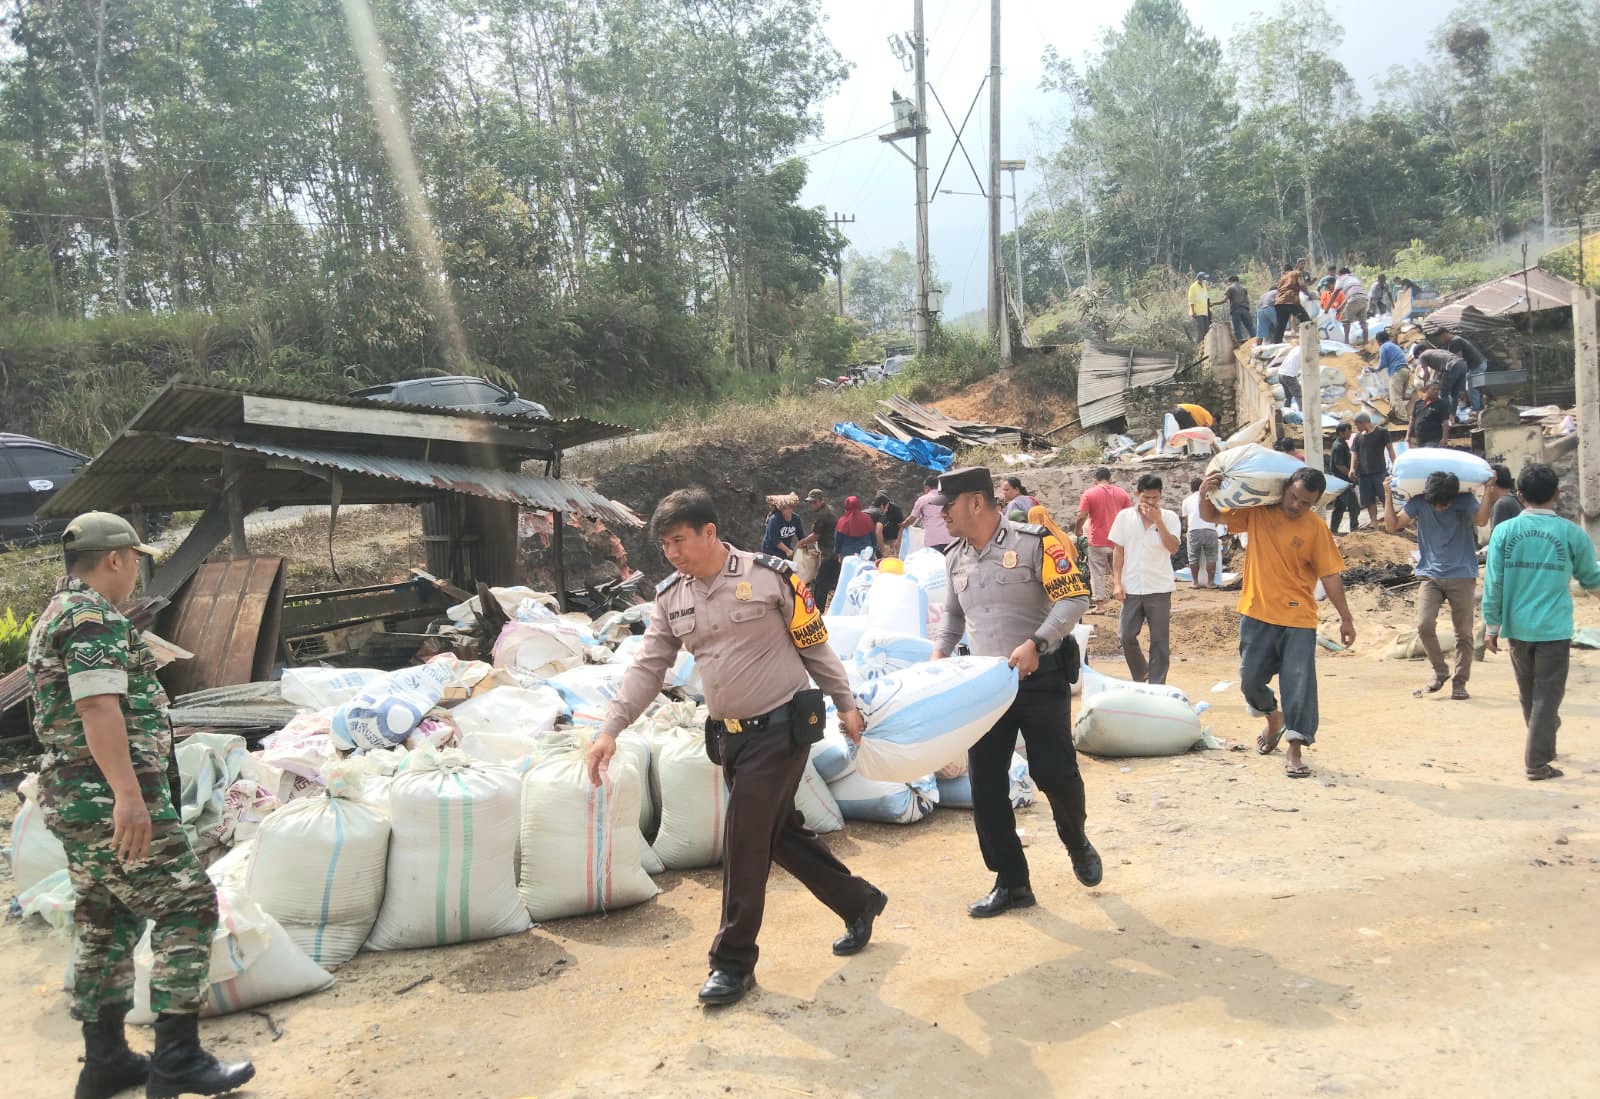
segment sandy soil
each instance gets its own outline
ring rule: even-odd
[[[1353,593],[1362,636],[1352,652],[1321,658],[1323,728],[1308,782],[1285,779],[1280,758],[1227,749],[1165,760],[1083,761],[1093,834],[1107,862],[1105,884],[1087,891],[1076,883],[1042,806],[1023,812],[1039,907],[984,923],[969,920],[963,906],[989,887],[966,812],[945,809],[911,828],[852,825],[832,846],[891,895],[872,948],[849,960],[827,952],[839,925],[784,874],[772,880],[758,990],[736,1008],[707,1013],[693,1002],[718,911],[718,872],[665,875],[658,900],[608,917],[565,920],[507,939],[444,950],[358,957],[325,994],[206,1024],[224,1056],[253,1055],[261,1073],[249,1094],[284,1099],[336,1097],[768,1096],[1167,1095],[1204,1096],[1593,1096],[1600,1063],[1592,1036],[1600,1002],[1600,654],[1576,652],[1564,713],[1562,781],[1532,785],[1522,778],[1520,717],[1506,657],[1490,656],[1473,677],[1471,702],[1412,699],[1425,665],[1381,659],[1387,638],[1410,622],[1406,598],[1364,587]],[[0,1067],[17,1099],[65,1094],[76,1069],[77,1034],[58,984],[67,945],[43,929],[11,921],[0,930]],[[1255,733],[1238,696],[1230,597],[1180,590],[1181,620],[1212,632],[1183,632],[1171,680],[1213,703],[1208,718],[1219,735],[1239,743]],[[1581,621],[1600,624],[1600,604],[1585,600]]]

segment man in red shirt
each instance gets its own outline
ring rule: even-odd
[[[1091,584],[1091,613],[1098,611],[1107,598],[1107,580],[1110,575],[1114,548],[1110,538],[1111,525],[1120,511],[1132,507],[1132,501],[1127,492],[1111,483],[1111,471],[1102,466],[1094,472],[1095,484],[1081,495],[1073,533],[1082,534],[1087,524],[1089,543],[1088,553]]]

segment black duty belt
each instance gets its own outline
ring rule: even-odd
[[[787,703],[765,714],[750,718],[741,719],[727,718],[720,721],[727,732],[735,734],[743,732],[757,732],[772,724],[790,720],[793,716],[793,703]]]

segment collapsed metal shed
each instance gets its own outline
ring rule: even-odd
[[[570,446],[630,434],[630,428],[581,418],[553,420],[323,396],[177,378],[159,390],[97,457],[40,511],[47,517],[66,517],[92,509],[128,513],[138,522],[151,511],[202,511],[184,543],[159,567],[145,589],[152,596],[170,598],[220,542],[231,537],[235,556],[246,552],[243,518],[254,509],[299,505],[330,505],[400,503],[424,505],[429,571],[469,590],[477,583],[505,584],[517,580],[516,515],[518,507],[581,515],[616,527],[643,525],[629,508],[559,476],[562,453]]]
[[[1176,353],[1143,351],[1130,348],[1113,348],[1086,342],[1078,370],[1078,407],[1079,423],[1085,429],[1126,416],[1128,390],[1148,387],[1174,379],[1182,364],[1182,358]]]

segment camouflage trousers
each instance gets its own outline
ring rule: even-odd
[[[134,950],[150,920],[153,957],[150,987],[152,1011],[179,1014],[197,1014],[208,987],[211,945],[218,918],[217,895],[163,791],[154,798],[151,849],[146,859],[128,865],[119,860],[112,845],[109,810],[104,821],[61,820],[82,815],[68,811],[47,814],[47,822],[63,844],[76,897],[75,922],[73,1017],[85,1022],[97,1020],[102,1007],[132,1006],[134,982]]]

